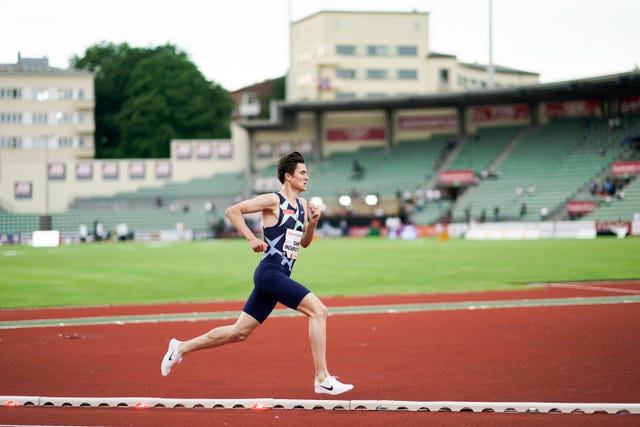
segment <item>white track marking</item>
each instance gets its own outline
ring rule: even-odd
[[[630,289],[616,288],[604,286],[598,286],[588,285],[576,283],[547,283],[546,286],[556,288],[578,289],[585,290],[590,290],[607,292],[640,295],[640,290]]]

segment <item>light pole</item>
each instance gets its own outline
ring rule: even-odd
[[[493,9],[492,4],[492,0],[488,0],[489,2],[489,53],[488,76],[488,86],[490,89],[495,87],[495,70],[493,62],[493,15],[492,11]]]

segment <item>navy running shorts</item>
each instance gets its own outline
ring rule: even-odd
[[[269,261],[263,260],[257,267],[254,273],[254,288],[246,302],[243,311],[253,317],[262,324],[273,310],[278,301],[279,302],[290,308],[295,310],[304,297],[311,292],[307,288],[289,277],[289,272],[286,267]]]

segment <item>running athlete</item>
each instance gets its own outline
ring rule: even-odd
[[[254,273],[254,288],[236,322],[232,325],[217,327],[202,335],[184,342],[173,338],[162,361],[161,370],[163,376],[167,376],[175,365],[181,362],[184,355],[194,351],[246,340],[251,333],[266,320],[278,302],[302,313],[309,318],[309,337],[315,370],[314,392],[336,395],[351,390],[354,385],[342,383],[329,373],[326,360],[326,325],[328,310],[318,297],[301,284],[291,279],[290,275],[300,247],[306,248],[310,245],[320,216],[320,210],[298,195],[305,191],[309,179],[303,157],[298,151],[280,158],[278,165],[278,178],[283,186],[278,193],[263,194],[241,202],[227,209],[225,214],[237,231],[246,238],[254,252],[264,254]],[[257,238],[245,222],[243,215],[261,212],[264,226],[264,241]]]

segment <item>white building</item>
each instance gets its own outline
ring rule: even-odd
[[[0,64],[0,148],[66,150],[76,157],[94,157],[94,96],[93,73],[86,71],[56,68],[49,65],[47,58],[23,58],[18,55],[18,62],[14,64]]]
[[[429,47],[429,13],[419,12],[372,12],[322,11],[293,23],[291,30],[291,64],[288,100],[324,100],[416,95],[480,89],[488,87],[487,65],[460,63],[455,56],[432,52]],[[539,74],[495,65],[495,87],[506,87],[539,83]]]

